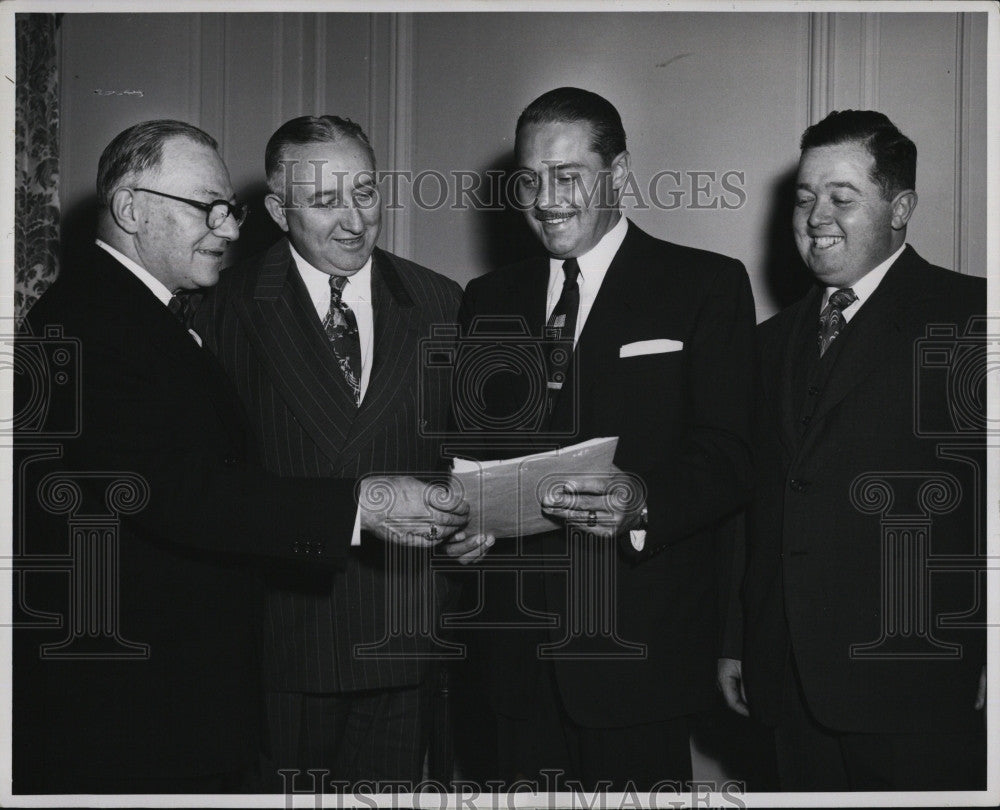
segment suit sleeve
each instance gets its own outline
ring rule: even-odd
[[[164,391],[164,387],[138,362],[121,363],[121,350],[105,341],[89,340],[83,357],[81,414],[83,425],[80,437],[66,443],[66,462],[73,471],[120,471],[138,474],[148,486],[148,504],[129,519],[147,534],[166,542],[212,551],[302,560],[315,564],[339,565],[346,556],[357,507],[354,479],[284,479],[267,473],[253,463],[244,444],[221,428],[219,417]]]
[[[706,290],[690,336],[687,381],[686,425],[677,452],[668,457],[650,459],[645,469],[629,470],[639,474],[646,484],[649,521],[646,544],[637,554],[627,541],[621,545],[631,556],[642,559],[709,527],[744,506],[749,497],[752,478],[750,416],[755,360],[755,314],[752,294],[746,272],[738,262],[726,262],[707,281]]]
[[[717,569],[720,573],[719,594],[719,615],[722,620],[721,634],[719,646],[719,657],[742,660],[743,632],[742,586],[745,571],[746,550],[745,541],[745,513],[741,512],[726,520],[717,527]]]

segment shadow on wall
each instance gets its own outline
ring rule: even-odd
[[[524,213],[516,208],[512,200],[511,180],[516,166],[513,150],[508,150],[500,154],[488,165],[481,170],[481,177],[496,179],[486,184],[486,188],[477,197],[482,204],[470,201],[474,226],[472,230],[476,257],[475,266],[487,270],[497,268],[532,257],[546,256],[545,251],[526,225]]]
[[[764,286],[761,292],[764,297],[773,301],[778,312],[799,299],[807,292],[813,281],[797,250],[792,229],[792,218],[795,202],[797,168],[793,167],[779,176],[770,189],[771,209],[768,219],[767,231],[764,235],[766,250],[760,276]]]

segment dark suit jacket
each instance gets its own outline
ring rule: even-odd
[[[649,527],[643,552],[634,552],[626,534],[610,557],[596,566],[613,568],[612,610],[621,641],[645,646],[640,658],[613,656],[622,646],[605,638],[578,639],[565,651],[577,657],[555,659],[557,682],[567,711],[578,724],[599,727],[633,725],[690,713],[712,704],[718,640],[715,524],[746,502],[750,484],[749,419],[754,311],[749,281],[740,263],[724,256],[656,240],[630,222],[625,240],[612,261],[575,350],[576,362],[552,417],[552,426],[565,432],[550,442],[562,446],[601,436],[619,436],[616,465],[641,477],[647,491]],[[537,644],[561,639],[569,626],[565,571],[521,575],[525,607],[557,616],[559,625],[546,631],[537,627],[497,631],[484,645],[494,708],[510,716],[523,716],[536,679]],[[535,341],[543,333],[549,260],[541,258],[510,266],[469,282],[459,319],[466,336],[476,317],[522,317]],[[484,615],[493,622],[525,621],[526,613],[515,608],[515,576],[492,570],[486,574]],[[533,399],[522,375],[486,383],[487,415],[510,414]],[[564,533],[522,539],[524,555],[547,557],[558,567],[568,548]],[[620,348],[629,343],[663,338],[683,342],[683,350],[621,358]],[[581,573],[595,560],[583,541],[571,541],[572,570]],[[513,540],[499,541],[490,554],[493,564],[517,548]]]
[[[970,317],[985,311],[985,281],[931,266],[908,247],[833,345],[838,351],[825,383],[807,393],[804,366],[815,355],[822,289],[818,288],[759,328],[761,380],[756,422],[757,484],[749,513],[743,660],[749,703],[756,716],[773,725],[780,715],[784,665],[791,644],[808,703],[817,720],[832,729],[859,732],[900,732],[961,729],[983,720],[972,709],[984,653],[983,630],[937,625],[943,615],[967,613],[964,624],[983,620],[975,573],[956,570],[982,552],[983,434],[969,426],[949,431],[954,416],[948,401],[974,414],[984,403],[983,337],[962,339]],[[918,564],[916,578],[883,583],[882,551],[905,532],[928,535],[931,556],[956,555],[952,573],[932,573]],[[851,647],[878,641],[885,633],[891,637],[882,651],[910,651],[910,658],[863,657]],[[932,641],[918,638],[922,632],[961,649],[952,657],[937,657]],[[910,605],[920,589],[928,595],[929,627]],[[941,482],[920,493],[922,484],[943,475],[952,477],[957,489]],[[809,399],[817,400],[808,426],[800,422]],[[920,344],[931,324],[944,327],[937,337]],[[947,445],[965,445],[949,457]],[[884,570],[887,577],[898,568],[893,562]]]
[[[195,324],[232,379],[247,409],[266,469],[280,476],[359,477],[368,473],[425,473],[443,469],[437,437],[447,416],[447,390],[421,369],[421,339],[430,339],[432,325],[453,325],[461,292],[456,283],[421,266],[376,249],[373,256],[374,359],[369,385],[360,408],[355,405],[292,257],[285,238],[264,253],[228,270],[200,308]],[[346,567],[332,576],[304,579],[279,569],[269,572],[264,646],[266,682],[271,689],[310,692],[347,691],[418,683],[426,660],[418,655],[429,650],[427,636],[390,634],[389,630],[414,621],[438,604],[446,591],[444,580],[435,576],[436,590],[430,604],[426,551],[393,549],[399,558],[388,564],[384,545],[363,534],[361,548],[350,553]],[[378,657],[358,654],[355,645],[373,645],[390,638]],[[406,603],[391,608],[394,597]]]
[[[49,384],[48,417],[79,407],[80,436],[54,445],[63,458],[36,460],[42,423],[21,432],[19,498],[24,500],[24,542],[27,553],[66,555],[70,546],[66,515],[52,515],[39,505],[38,485],[46,473],[66,474],[79,484],[84,499],[71,516],[115,514],[114,505],[104,497],[103,474],[136,473],[149,484],[149,503],[136,514],[120,518],[119,630],[124,639],[149,645],[149,660],[39,660],[39,642],[58,642],[69,630],[23,631],[17,649],[26,651],[15,664],[14,702],[25,721],[13,737],[24,785],[47,786],[76,774],[99,778],[196,776],[255,766],[258,743],[259,682],[251,619],[260,592],[247,555],[303,560],[308,540],[311,557],[343,563],[353,515],[353,482],[283,481],[254,465],[243,411],[220,366],[137,278],[96,246],[93,254],[64,272],[33,308],[27,319],[29,333],[17,342],[24,361],[30,366],[48,327],[61,327],[63,336],[46,338],[50,344],[78,340],[79,366],[69,367],[70,384]],[[56,572],[26,573],[24,595],[29,607],[69,614],[67,580]],[[18,379],[17,400],[23,404],[37,394],[28,374]]]

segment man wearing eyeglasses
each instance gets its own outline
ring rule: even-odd
[[[446,424],[448,399],[443,377],[433,379],[421,364],[421,338],[430,338],[433,325],[454,323],[461,294],[458,284],[432,271],[375,247],[382,225],[374,152],[362,128],[348,119],[325,115],[297,117],[283,124],[269,139],[265,152],[268,213],[286,235],[264,253],[224,272],[221,282],[199,309],[196,326],[233,380],[262,443],[266,468],[280,475],[318,478],[386,473],[413,474],[441,472],[443,463],[437,438]],[[277,568],[268,572],[266,616],[262,624],[271,788],[289,788],[278,775],[309,770],[325,769],[335,781],[420,781],[424,756],[424,706],[431,658],[439,650],[433,637],[433,622],[445,595],[442,578],[429,575],[426,550],[409,548],[404,554],[370,541],[359,528],[346,567],[332,576],[306,579]],[[483,538],[467,538],[471,555]],[[399,498],[420,498],[419,493],[397,492]]]
[[[47,481],[79,496],[71,518],[100,526],[120,518],[117,550],[99,528],[90,529],[84,555],[75,557],[72,581],[102,579],[76,586],[70,602],[65,578],[25,571],[23,595],[33,609],[68,616],[63,628],[20,632],[15,638],[14,791],[51,793],[204,793],[253,791],[260,744],[260,701],[254,617],[261,598],[251,561],[254,554],[287,564],[299,576],[344,565],[355,520],[369,535],[389,542],[429,544],[454,532],[465,521],[457,499],[437,509],[422,503],[408,516],[411,534],[394,533],[373,504],[356,505],[355,478],[278,478],[259,467],[244,409],[220,365],[180,317],[176,294],[216,284],[227,245],[238,237],[245,210],[235,199],[229,176],[210,135],[179,121],[152,121],[133,126],[116,137],[103,153],[98,170],[99,236],[94,253],[67,267],[27,316],[27,333],[16,346],[27,363],[43,337],[78,346],[80,363],[46,390],[49,418],[78,409],[78,432],[47,457],[37,455],[32,434],[20,433],[24,541],[36,554],[66,555],[68,530],[60,495],[45,496]],[[80,657],[47,653],[72,629],[102,645]],[[81,612],[79,600],[103,592],[110,602],[96,615]],[[30,375],[18,376],[15,403],[31,399]],[[412,488],[415,481],[400,479],[380,483],[400,489]]]

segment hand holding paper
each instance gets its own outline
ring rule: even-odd
[[[560,488],[554,488],[546,493],[541,501],[542,512],[546,515],[570,523],[589,527],[596,531],[614,536],[639,526],[641,512],[645,502],[645,495],[640,481],[613,466],[608,473],[600,475],[591,474],[565,478]]]
[[[359,493],[359,506],[361,517],[361,527],[386,541],[402,545],[433,546],[462,529],[468,522],[469,506],[454,490],[445,484],[424,482],[410,476],[369,476],[361,482]]]
[[[604,526],[609,530],[622,530],[637,516],[643,505],[644,493],[636,501],[627,491],[633,479],[615,468],[613,460],[617,445],[617,436],[592,440],[558,450],[501,461],[478,462],[455,458],[453,469],[454,486],[471,505],[467,533],[491,534],[497,537],[525,536],[558,529],[565,520]]]

